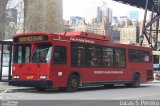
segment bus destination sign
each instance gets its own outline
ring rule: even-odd
[[[47,36],[41,35],[34,35],[32,36],[25,36],[14,38],[14,42],[31,42],[44,41],[48,41],[48,36],[46,35]]]

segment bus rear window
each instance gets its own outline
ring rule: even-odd
[[[134,50],[130,49],[128,53],[130,54],[128,54],[129,58],[129,61],[132,62],[149,62],[149,52],[147,51],[138,50]]]
[[[15,45],[14,48],[14,57],[13,62],[16,63],[29,63],[30,59],[31,47],[31,45]]]

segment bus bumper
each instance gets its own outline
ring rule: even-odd
[[[9,83],[9,85],[16,86],[30,87],[52,87],[52,81],[50,80],[34,80],[30,81],[26,80],[10,80]]]

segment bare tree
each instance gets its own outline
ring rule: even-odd
[[[5,23],[6,27],[5,28],[6,32],[5,33],[5,37],[6,39],[11,38],[12,38],[15,33],[16,35],[17,30],[21,30],[22,28],[23,19],[24,15],[23,16],[24,12],[23,11],[24,7],[23,0],[17,0],[15,3],[15,0],[9,0],[7,6],[7,10],[16,10],[15,14],[16,13],[18,13],[14,15],[16,15],[16,18],[15,18],[12,16],[7,15],[6,18]],[[23,31],[18,31],[21,32]]]
[[[9,0],[0,0],[0,40],[4,39],[5,33],[5,14],[6,8],[8,1]]]

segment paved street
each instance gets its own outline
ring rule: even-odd
[[[148,84],[144,84],[140,86],[142,87],[136,88],[128,88],[122,85],[119,85],[112,88],[98,87],[92,87],[84,88],[80,88],[78,92],[72,93],[68,93],[64,91],[60,90],[50,90],[42,91],[40,92],[33,88],[9,87],[7,85],[5,86],[7,90],[2,93],[0,93],[0,100],[6,98],[6,99],[23,100],[129,100],[127,99],[134,100],[140,99],[152,100],[156,100],[154,99],[160,100],[160,83],[150,83]],[[2,88],[2,85],[1,86]]]

